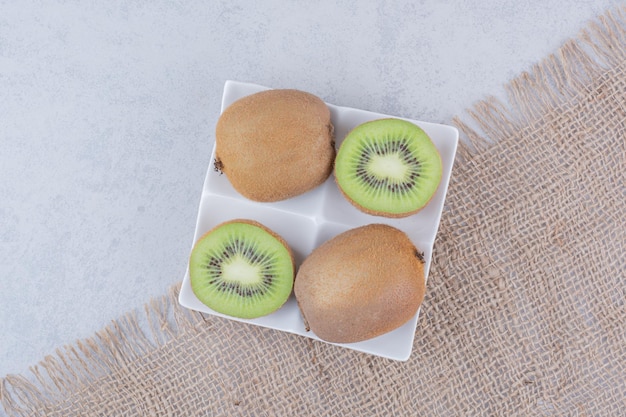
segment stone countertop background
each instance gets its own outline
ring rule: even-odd
[[[448,125],[453,117],[488,95],[500,96],[507,81],[529,68],[577,34],[592,19],[621,3],[615,0],[533,1],[504,0],[394,1],[188,1],[184,2],[0,1],[0,376],[23,372],[57,348],[89,336],[129,310],[140,308],[152,297],[158,297],[183,278],[194,231],[201,190],[210,157],[224,82],[229,79],[280,88],[297,88],[314,93],[330,103]]]

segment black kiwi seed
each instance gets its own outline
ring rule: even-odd
[[[396,193],[401,192],[410,192],[412,185],[419,176],[419,172],[420,162],[412,155],[408,146],[406,138],[385,142],[381,147],[372,139],[364,146],[358,163],[355,169],[356,176],[362,181],[372,187],[384,187],[388,190]],[[387,178],[379,178],[367,171],[367,164],[370,162],[372,154],[380,156],[388,155],[396,153],[401,160],[410,168],[404,181],[391,180]]]
[[[248,287],[236,282],[225,284],[223,281],[218,287],[219,290],[225,292],[235,292],[242,297],[246,297],[265,294],[270,288],[273,278],[271,263],[271,257],[266,254],[255,252],[253,247],[246,245],[235,239],[224,248],[221,258],[214,255],[207,255],[207,268],[212,278],[210,282],[216,282],[216,278],[222,275],[221,264],[233,256],[239,255],[246,259],[252,266],[257,265],[263,267],[262,281],[253,288]]]

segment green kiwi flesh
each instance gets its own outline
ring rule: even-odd
[[[335,162],[335,179],[341,191],[353,205],[366,213],[386,217],[404,217],[417,212],[426,206],[436,192],[442,177],[442,162],[439,152],[430,138],[419,126],[407,121],[389,118],[376,120],[361,124],[348,133],[340,147]]]
[[[193,247],[189,262],[189,271],[192,290],[201,302],[216,312],[235,317],[247,319],[264,316],[278,310],[287,300],[292,292],[295,270],[292,252],[283,239],[260,223],[248,220],[233,220],[219,225],[202,236]]]

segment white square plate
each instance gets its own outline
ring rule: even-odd
[[[327,240],[348,229],[372,223],[385,223],[403,230],[412,240],[419,250],[424,252],[426,278],[430,268],[433,246],[439,224],[458,143],[458,131],[454,127],[406,119],[421,127],[431,138],[441,154],[443,165],[442,181],[438,190],[428,205],[415,215],[399,219],[390,219],[365,214],[353,207],[340,193],[332,176],[319,187],[295,198],[273,203],[260,203],[247,200],[234,190],[227,178],[213,169],[214,148],[202,192],[193,243],[207,231],[224,221],[240,218],[253,219],[265,225],[283,237],[293,250],[297,268],[312,250]],[[282,308],[268,316],[247,320],[225,316],[210,309],[198,300],[191,288],[188,269],[183,281],[179,299],[180,304],[187,308],[239,321],[293,333],[320,340],[313,332],[305,330],[304,324],[293,294]],[[400,361],[407,360],[411,353],[416,326],[419,315],[419,311],[411,320],[396,330],[372,339],[356,343],[340,345],[347,348]],[[358,125],[367,121],[392,116],[328,104],[335,131],[335,138],[337,149],[348,132]],[[237,99],[269,88],[252,84],[227,81],[223,92],[222,111]]]

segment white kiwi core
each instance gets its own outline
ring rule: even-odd
[[[235,255],[229,262],[223,264],[222,269],[224,281],[238,282],[244,284],[252,284],[260,282],[261,270],[257,265],[252,265],[246,259],[239,255]]]
[[[402,181],[406,176],[409,169],[398,154],[394,153],[395,154],[381,155],[377,155],[373,157],[368,165],[370,172],[381,178],[396,179],[394,180]]]

